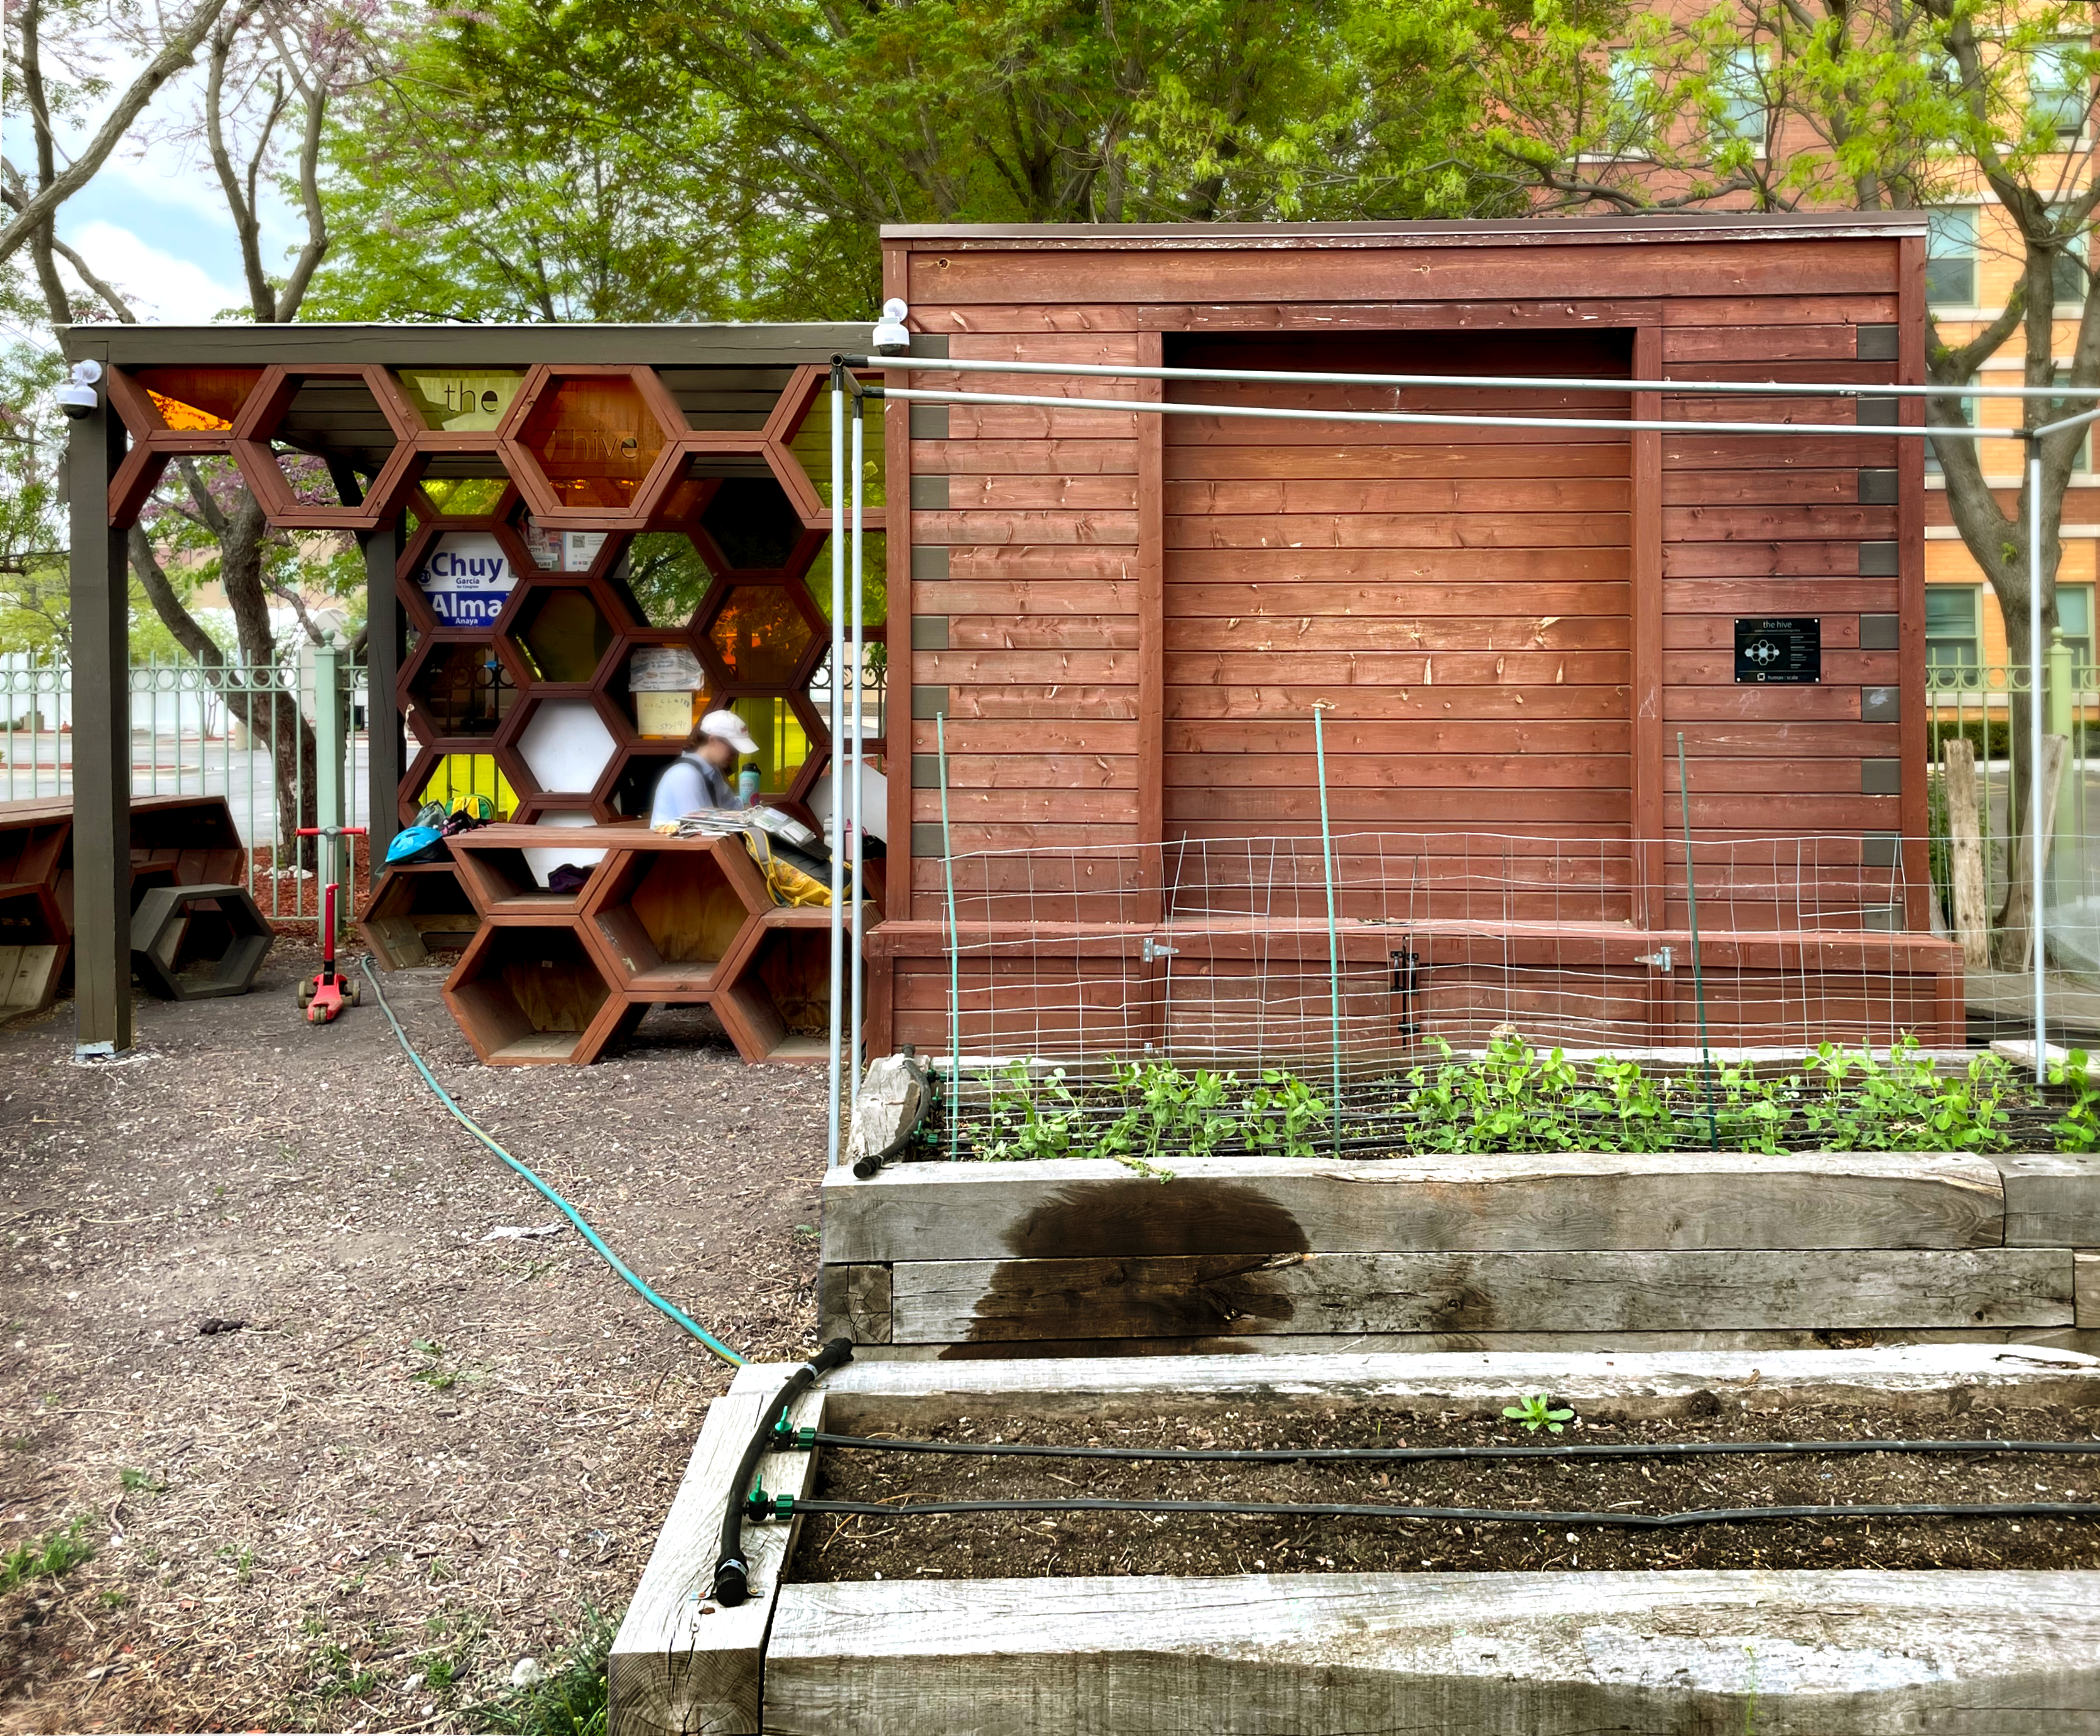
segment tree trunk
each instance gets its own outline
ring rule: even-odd
[[[278,835],[274,867],[311,870],[322,859],[315,840],[298,839],[298,828],[315,825],[318,809],[315,785],[315,739],[298,705],[297,694],[272,691],[248,694],[244,718],[250,731],[252,751],[264,738],[271,760]],[[268,524],[262,506],[244,489],[219,535],[222,584],[233,615],[242,661],[258,672],[276,672],[280,663],[262,575],[262,546]]]

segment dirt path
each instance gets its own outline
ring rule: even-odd
[[[139,1007],[138,1058],[96,1069],[72,1065],[72,1008],[0,1034],[0,1551],[42,1540],[77,1518],[92,1560],[0,1595],[0,1728],[26,1729],[468,1727],[460,1710],[506,1679],[516,1659],[556,1650],[586,1603],[617,1609],[638,1578],[704,1413],[729,1371],[620,1282],[575,1235],[485,1240],[493,1228],[546,1225],[557,1214],[452,1122],[406,1062],[376,1006],[316,1030],[298,1022],[292,989],[306,956],[281,941],[254,994],[236,1001]],[[821,1077],[801,1069],[743,1068],[704,1012],[657,1013],[626,1056],[593,1068],[481,1069],[443,1011],[434,968],[384,979],[411,1037],[465,1108],[569,1198],[638,1273],[736,1347],[767,1358],[803,1354],[812,1337],[823,1127]]]

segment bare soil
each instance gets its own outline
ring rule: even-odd
[[[805,1517],[789,1577],[804,1580],[1154,1574],[1763,1568],[2100,1568],[2100,1520],[1806,1519],[1639,1531],[1530,1524],[1082,1512],[936,1517],[911,1520],[818,1514]],[[1747,1506],[2100,1500],[2100,1455],[1877,1455],[1582,1461],[1453,1461],[1388,1465],[1177,1463],[967,1456],[821,1448],[816,1496],[857,1501],[1089,1498],[1311,1502],[1661,1513]],[[1323,1418],[1295,1412],[1152,1421],[974,1418],[927,1439],[1164,1447],[1405,1446],[1570,1444],[1703,1439],[2097,1439],[2094,1416],[2064,1410],[2002,1412],[1979,1406],[1957,1419],[1803,1408],[1746,1412],[1716,1400],[1707,1420],[1582,1417],[1558,1438],[1489,1418],[1386,1412]]]
[[[488,1240],[492,1230],[547,1226],[558,1214],[455,1124],[410,1067],[370,999],[326,1028],[300,1022],[293,986],[315,957],[282,939],[249,997],[177,1005],[141,1000],[137,1053],[114,1064],[74,1065],[71,1007],[0,1033],[0,1553],[81,1520],[92,1560],[0,1595],[0,1729],[461,1729],[525,1655],[551,1663],[587,1605],[617,1610],[639,1577],[706,1410],[731,1371],[622,1284],[573,1232]],[[567,1197],[643,1279],[738,1349],[764,1359],[806,1355],[814,1333],[823,1081],[810,1069],[743,1067],[704,1011],[658,1009],[625,1055],[591,1068],[483,1069],[442,1007],[439,967],[382,978],[412,1040],[465,1109]]]

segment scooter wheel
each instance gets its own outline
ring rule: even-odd
[[[345,1005],[355,1006],[360,1002],[360,986],[355,980],[346,977],[342,980],[342,998]]]
[[[306,1017],[308,1022],[317,1024],[326,1022],[324,1008],[316,1004],[308,1006],[306,1013]]]
[[[298,985],[298,1004],[303,1009],[308,1007],[314,995],[315,984],[311,979],[302,979]]]

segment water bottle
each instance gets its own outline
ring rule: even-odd
[[[759,795],[762,778],[761,769],[754,764],[743,765],[738,774],[738,790],[740,800],[747,807],[754,804]]]

